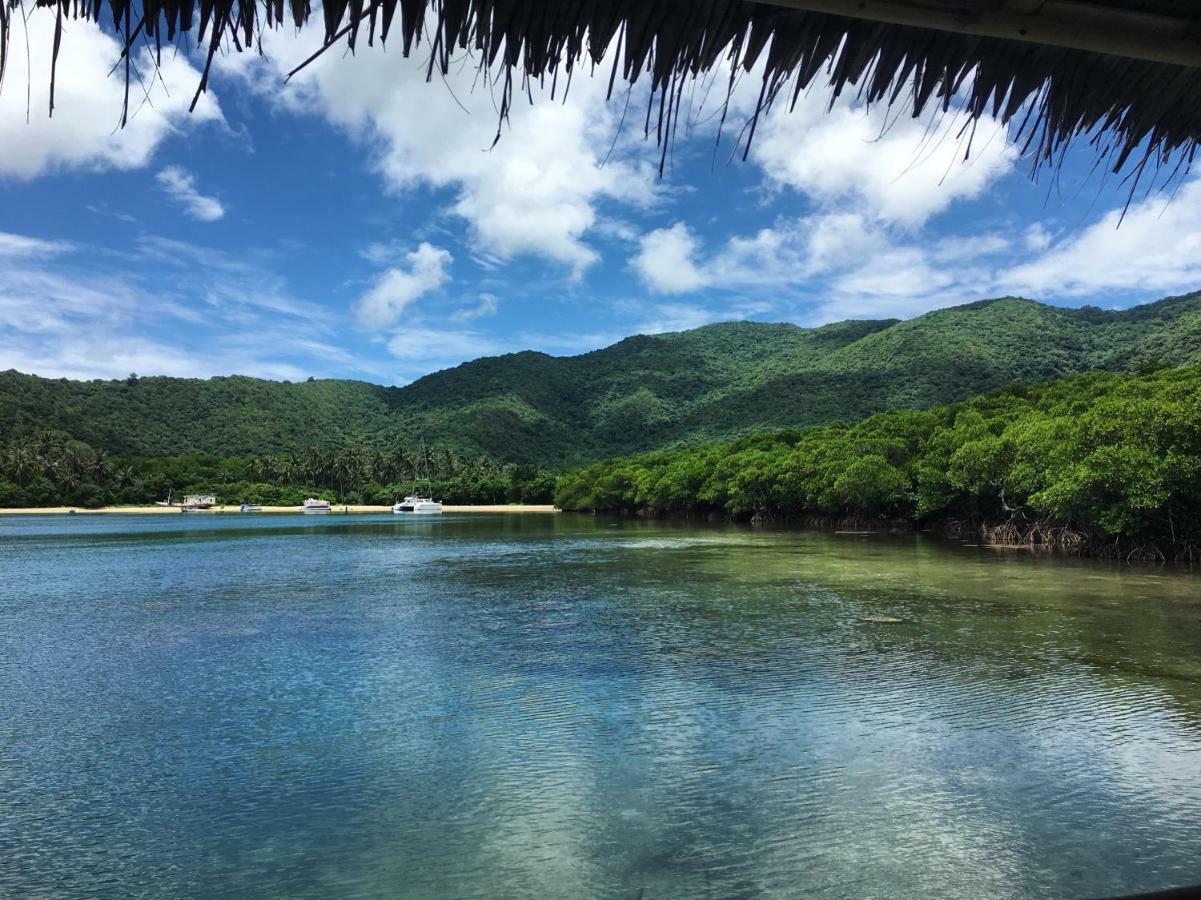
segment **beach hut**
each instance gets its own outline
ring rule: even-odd
[[[470,49],[481,65],[490,66],[500,89],[502,119],[527,78],[555,82],[563,88],[579,66],[603,66],[612,86],[647,80],[651,89],[645,127],[667,150],[687,84],[728,60],[733,70],[761,72],[759,111],[793,101],[810,83],[825,81],[838,93],[853,91],[867,103],[904,104],[915,115],[940,108],[964,117],[965,152],[970,152],[971,125],[982,116],[993,116],[1010,125],[1030,152],[1034,169],[1056,165],[1070,142],[1086,138],[1102,165],[1131,175],[1132,192],[1148,171],[1179,175],[1193,159],[1201,129],[1201,4],[1166,0],[600,0],[328,0],[316,16],[306,0],[41,0],[29,14],[98,19],[132,46],[161,46],[198,36],[210,62],[219,51],[252,51],[262,29],[285,26],[322,28],[325,46],[349,49],[385,41],[408,56],[420,46],[430,55],[430,78],[447,69],[457,49]],[[16,35],[24,9],[0,2],[0,31],[5,47]],[[740,130],[740,141],[753,141],[754,120]],[[206,64],[196,95],[205,90],[209,72]]]

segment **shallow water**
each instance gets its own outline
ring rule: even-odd
[[[1201,574],[1028,557],[931,541],[603,520],[584,516],[451,516],[419,521],[377,517],[2,517],[0,534],[0,896],[512,897],[1078,897],[1201,883]]]

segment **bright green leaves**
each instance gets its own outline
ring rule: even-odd
[[[1166,535],[1171,542],[1201,540],[1201,366],[1138,377],[1099,373],[1026,387],[1017,386],[960,404],[925,411],[881,413],[851,427],[837,425],[749,437],[727,444],[601,463],[560,478],[558,501],[564,508],[647,508],[657,511],[722,511],[737,516],[849,515],[999,521],[1015,516],[1049,517],[1059,523],[1114,534]]]

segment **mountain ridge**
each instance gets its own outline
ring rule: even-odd
[[[726,322],[675,333],[630,336],[610,346],[574,356],[554,356],[530,350],[469,361],[396,388],[345,379],[275,382],[235,375],[201,379],[151,377],[80,382],[0,372],[0,437],[51,428],[120,455],[153,456],[199,452],[251,456],[357,444],[380,448],[426,441],[504,460],[559,465],[741,436],[758,430],[857,420],[886,409],[915,409],[963,399],[1019,381],[1033,382],[1094,369],[1140,371],[1201,361],[1201,292],[1120,310],[1057,307],[1022,298],[997,298],[941,309],[911,319],[847,320],[810,329],[788,323]]]

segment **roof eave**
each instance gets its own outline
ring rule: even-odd
[[[1201,31],[1196,20],[1138,12],[1100,3],[1077,0],[1003,0],[990,9],[960,0],[762,0],[758,2],[794,9],[962,34],[1033,43],[1201,69]]]

